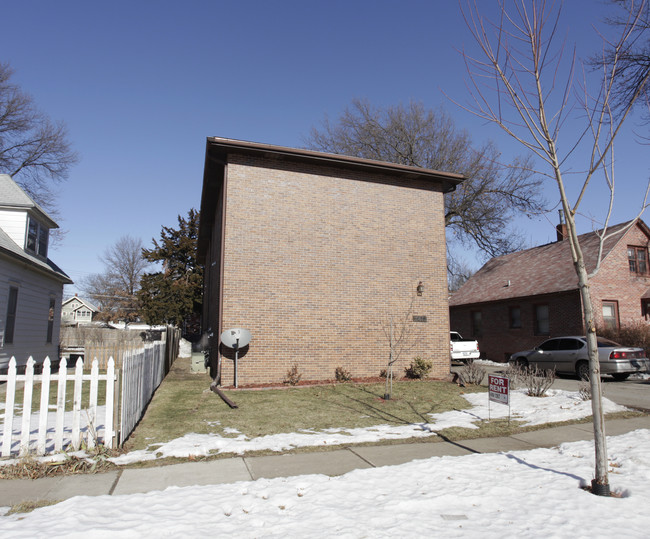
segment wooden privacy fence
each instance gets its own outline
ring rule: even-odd
[[[6,387],[1,456],[6,457],[16,453],[20,456],[31,454],[42,455],[53,452],[59,452],[69,447],[78,451],[85,437],[88,448],[93,448],[98,443],[102,443],[109,448],[113,446],[114,431],[113,424],[115,385],[116,374],[112,360],[108,364],[106,373],[100,374],[97,360],[93,360],[90,374],[84,374],[83,361],[78,359],[73,373],[68,373],[66,359],[62,358],[58,373],[52,373],[50,358],[45,358],[40,375],[35,373],[35,360],[29,357],[24,374],[17,374],[16,359],[11,357],[6,375],[0,375],[0,381],[6,381]],[[17,390],[23,390],[22,407],[19,416],[20,431],[14,433],[14,421],[20,405],[16,406],[15,399]],[[40,382],[40,402],[37,413],[32,412],[35,384]],[[66,411],[67,381],[73,382],[72,410]],[[82,417],[82,395],[84,382],[89,384],[88,406],[83,411],[86,417]],[[105,382],[105,396],[102,407],[98,407],[98,391],[100,382]],[[56,405],[50,405],[50,395],[54,381],[56,385]],[[13,444],[17,433],[19,442],[17,449]],[[55,414],[50,414],[50,408],[55,408]]]
[[[122,360],[125,354],[131,352],[142,349],[143,343],[123,342],[120,342],[109,345],[97,345],[93,344],[84,346],[84,357],[89,358],[98,359],[100,370],[106,368],[110,359],[112,358],[116,369],[121,369],[122,365]]]
[[[128,438],[142,416],[155,391],[163,380],[169,369],[165,342],[158,342],[151,344],[147,344],[144,348],[137,351],[128,351],[123,355],[122,364],[121,404],[119,441],[120,445]]]

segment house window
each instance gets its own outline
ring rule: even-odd
[[[14,333],[17,308],[18,288],[10,286],[7,306],[7,310],[5,326],[4,341],[7,344],[12,344],[14,340]]]
[[[614,301],[602,301],[602,311],[604,327],[608,330],[617,331],[619,327],[618,302]]]
[[[646,247],[639,247],[629,246],[627,247],[629,269],[631,273],[642,274],[648,274],[648,252]]]
[[[641,301],[642,310],[642,314],[646,320],[650,319],[650,299],[646,298],[642,298]]]
[[[28,226],[26,244],[26,250],[30,251],[46,258],[47,256],[48,245],[49,229],[42,225],[35,219],[30,216],[28,219]]]
[[[541,304],[535,306],[534,315],[535,313],[535,323],[534,327],[536,335],[550,335],[549,322],[549,310],[547,304]]]
[[[473,337],[477,338],[482,336],[482,315],[481,311],[472,311],[471,313],[472,329],[472,333]]]
[[[49,307],[48,317],[47,334],[46,343],[52,343],[53,333],[54,320],[55,302],[55,298],[50,298]]]
[[[509,307],[509,328],[521,328],[521,310],[519,306]]]

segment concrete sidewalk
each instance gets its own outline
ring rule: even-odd
[[[402,464],[413,460],[445,455],[456,456],[480,453],[504,452],[556,446],[560,443],[594,439],[592,422],[551,428],[499,438],[481,438],[456,442],[436,442],[436,437],[427,442],[378,446],[354,446],[333,451],[289,454],[255,457],[239,457],[137,469],[131,468],[93,475],[77,475],[28,480],[0,480],[0,506],[11,506],[24,501],[52,500],[57,501],[80,495],[120,495],[162,490],[171,486],[207,485],[309,474],[340,475],[356,469]],[[650,414],[643,417],[606,421],[606,431],[609,436],[619,435],[638,429],[650,429]]]

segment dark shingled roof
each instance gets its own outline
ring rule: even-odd
[[[578,282],[572,260],[569,241],[565,240],[491,259],[456,292],[450,298],[449,306],[455,306],[504,300],[574,290],[578,290]],[[578,236],[583,252],[588,273],[594,270],[597,260],[599,240],[596,231]],[[631,222],[627,222],[607,228],[608,237],[603,246],[603,261],[623,237]],[[647,226],[640,219],[637,224],[649,233]]]

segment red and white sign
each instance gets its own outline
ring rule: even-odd
[[[509,379],[506,377],[494,375],[489,375],[489,401],[496,402],[508,405],[509,403]]]

